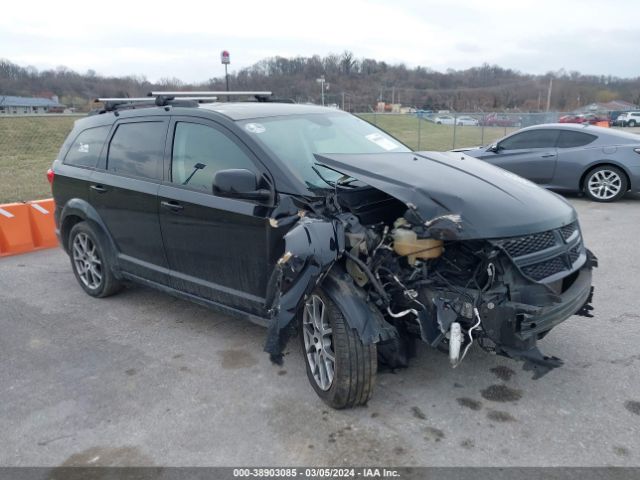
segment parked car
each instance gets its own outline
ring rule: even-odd
[[[474,149],[464,149],[465,153],[510,171],[552,190],[584,192],[591,200],[602,202],[610,202],[618,200],[628,191],[640,191],[640,136],[616,130],[586,125],[558,124],[543,124],[522,129],[505,137],[491,145]]]
[[[608,122],[610,118],[590,113],[586,114],[571,114],[560,117],[559,123],[564,123],[587,124],[594,125],[600,122]]]
[[[308,378],[317,395],[335,409],[365,404],[372,394],[378,361],[392,368],[407,366],[416,339],[448,352],[452,365],[459,365],[472,345],[521,361],[538,376],[562,364],[558,358],[543,355],[536,345],[552,328],[574,314],[589,316],[595,258],[585,247],[575,209],[567,201],[495,166],[457,153],[415,152],[366,121],[339,110],[306,105],[268,103],[197,103],[158,93],[154,104],[121,99],[109,104],[101,113],[77,120],[48,174],[54,195],[56,229],[80,287],[92,297],[106,297],[119,291],[126,281],[143,284],[231,315],[247,318],[268,328],[264,348],[274,362],[281,363],[288,340],[297,331]],[[113,305],[96,302],[95,309],[85,314],[100,316]]]
[[[632,112],[627,112],[622,114],[617,117],[616,122],[617,125],[625,127],[633,127],[640,126],[640,112],[636,111]]]
[[[449,115],[438,115],[438,116],[434,118],[434,123],[438,124],[438,125],[442,124],[443,125],[454,125],[454,117]]]
[[[470,116],[460,116],[455,118],[456,125],[461,126],[478,126],[480,122],[476,119]]]
[[[481,125],[487,126],[500,127],[517,127],[521,125],[521,119],[519,116],[503,114],[491,113],[484,116],[481,121]]]

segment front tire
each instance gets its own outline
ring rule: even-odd
[[[336,409],[350,408],[360,405],[365,405],[372,395],[377,368],[377,350],[375,344],[367,345],[363,344],[356,331],[350,328],[338,306],[319,288],[305,301],[301,318],[301,345],[308,378],[317,395],[329,406]]]
[[[636,127],[636,121],[634,120],[632,120],[628,122],[628,126],[631,127]]]
[[[87,222],[79,222],[70,230],[68,249],[73,271],[78,282],[85,292],[91,296],[100,298],[112,295],[121,289],[122,285],[114,276],[104,247],[100,240],[100,236],[95,231]]]
[[[619,168],[607,165],[603,165],[592,170],[586,175],[584,182],[583,189],[585,193],[591,200],[599,202],[613,202],[618,200],[625,194],[628,189],[627,179],[625,173]]]

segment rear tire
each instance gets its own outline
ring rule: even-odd
[[[616,167],[607,165],[602,165],[591,170],[585,177],[583,187],[584,192],[591,200],[599,202],[614,202],[621,198],[628,190],[628,184],[626,174],[620,169]]]
[[[73,271],[78,282],[85,292],[91,296],[100,298],[112,295],[122,289],[122,284],[115,277],[109,264],[102,238],[87,222],[83,221],[74,225],[69,234],[68,250]]]
[[[335,409],[343,409],[366,404],[373,392],[377,368],[377,350],[375,344],[367,345],[363,344],[356,331],[350,328],[338,306],[319,288],[306,299],[301,316],[301,346],[308,378],[317,395],[328,405]]]
[[[628,126],[631,127],[636,127],[636,121],[634,120],[632,120],[628,122]]]

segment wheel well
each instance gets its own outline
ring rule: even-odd
[[[66,251],[68,248],[68,242],[69,234],[74,225],[84,220],[83,218],[77,215],[68,215],[64,220],[60,230],[60,233],[63,247]]]
[[[594,169],[605,166],[613,167],[621,171],[624,175],[627,182],[627,190],[631,189],[631,183],[630,178],[626,171],[621,167],[615,164],[611,163],[604,162],[594,165],[584,172],[580,180],[579,186],[581,191],[583,191],[585,186],[584,183],[587,177]]]

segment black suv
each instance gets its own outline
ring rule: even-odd
[[[591,278],[596,259],[584,246],[575,210],[564,199],[510,173],[460,153],[415,152],[376,127],[348,113],[322,107],[269,102],[204,103],[159,95],[154,103],[112,103],[99,113],[77,121],[51,170],[58,234],[80,286],[92,297],[105,297],[118,291],[125,280],[141,283],[225,312],[244,317],[268,327],[264,350],[279,364],[288,339],[298,331],[310,383],[321,398],[335,409],[365,404],[371,396],[378,364],[393,368],[406,366],[418,339],[449,354],[453,366],[460,364],[473,342],[488,351],[522,361],[537,377],[562,364],[560,359],[542,355],[535,343],[572,314],[590,315],[592,293]]]

